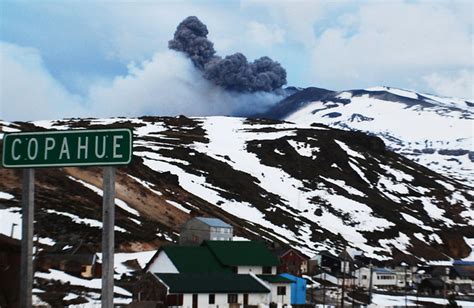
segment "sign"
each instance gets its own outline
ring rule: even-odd
[[[130,129],[103,129],[99,130],[80,130],[10,133],[4,135],[3,144],[3,154],[2,163],[4,168],[24,168],[47,167],[124,165],[130,163],[132,155],[132,133]]]

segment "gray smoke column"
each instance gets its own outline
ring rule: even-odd
[[[186,53],[190,58],[196,67],[202,71],[204,77],[227,90],[239,92],[255,92],[259,91],[270,92],[281,87],[286,84],[286,71],[278,62],[274,61],[268,57],[262,57],[252,62],[248,62],[246,57],[242,54],[238,53],[222,58],[215,55],[215,51],[213,43],[207,39],[208,29],[196,16],[190,16],[183,20],[178,26],[173,39],[169,41],[169,48]]]

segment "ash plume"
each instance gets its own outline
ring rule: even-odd
[[[286,84],[286,71],[278,62],[274,61],[268,57],[262,57],[252,62],[248,62],[247,58],[242,54],[238,53],[222,58],[215,55],[215,51],[213,43],[207,39],[208,30],[206,25],[201,22],[196,16],[190,16],[183,20],[178,26],[173,39],[169,41],[169,48],[187,54],[197,68],[202,71],[204,77],[219,86],[227,90],[238,92],[259,92],[257,91],[270,92],[280,88]]]

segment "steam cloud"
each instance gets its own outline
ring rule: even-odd
[[[256,92],[260,91],[269,92],[280,88],[287,83],[286,78],[286,71],[279,63],[274,61],[268,57],[262,57],[254,61],[249,63],[243,54],[238,53],[222,58],[215,55],[216,51],[212,42],[207,39],[208,29],[196,16],[190,16],[183,20],[178,26],[173,39],[169,41],[169,48],[178,51],[186,53],[197,68],[203,72],[203,76],[217,85],[227,90],[239,92]]]

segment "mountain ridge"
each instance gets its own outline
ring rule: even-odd
[[[474,104],[466,100],[442,97],[389,87],[376,87],[368,89],[350,90],[337,92],[318,88],[307,88],[287,97],[264,114],[258,116],[293,122],[300,125],[309,125],[313,123],[320,123],[337,128],[360,131],[376,136],[381,137],[390,149],[436,171],[456,178],[461,181],[466,181],[474,188],[474,153],[471,147],[473,142],[472,125],[474,118]]]
[[[309,256],[320,250],[339,251],[347,246],[362,250],[367,256],[382,260],[401,254],[413,255],[423,261],[466,257],[472,252],[466,240],[474,238],[472,227],[474,223],[473,196],[469,187],[419,165],[387,149],[382,139],[362,133],[335,129],[324,125],[302,126],[280,121],[223,117],[190,118],[148,117],[137,118],[97,119],[76,119],[27,123],[2,123],[2,131],[60,129],[128,127],[134,130],[134,155],[131,166],[117,168],[117,207],[116,229],[117,249],[126,251],[157,247],[164,243],[177,241],[180,224],[193,215],[216,216],[233,225],[238,236],[253,239],[261,238],[297,248]],[[100,196],[101,176],[100,168],[41,169],[37,174],[37,216],[39,237],[54,242],[71,242],[79,237],[88,239],[99,247],[100,240],[101,202]],[[0,190],[15,197],[0,200],[2,215],[7,212],[18,218],[20,191],[19,171],[0,169],[3,180]]]

